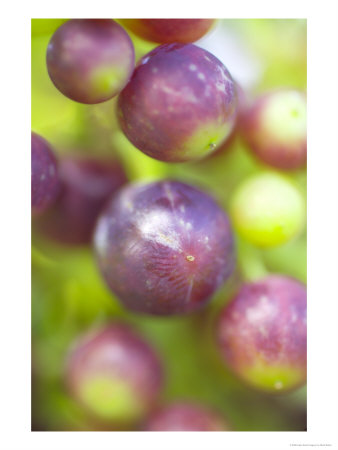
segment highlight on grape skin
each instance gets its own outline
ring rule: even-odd
[[[47,67],[49,75],[53,83],[65,96],[80,103],[91,104],[99,103],[110,99],[118,94],[128,82],[134,69],[135,63],[134,47],[129,36],[119,24],[110,19],[71,19],[59,27],[52,36],[47,49]]]
[[[221,355],[226,363],[242,380],[256,388],[269,392],[278,392],[291,390],[302,386],[306,381],[307,332],[306,323],[306,288],[302,283],[289,277],[278,275],[271,275],[263,279],[243,286],[235,297],[222,311],[219,318],[216,331]]]
[[[43,212],[51,206],[56,199],[60,188],[60,184],[57,161],[50,145],[46,140],[36,133],[32,132],[31,135],[31,207],[33,215],[37,215]]]
[[[226,67],[212,54],[192,44],[163,44],[142,58],[136,68],[130,81],[118,97],[118,116],[121,127],[125,135],[137,148],[153,158],[169,162],[180,162],[203,158],[215,150],[230,134],[235,124],[237,109],[237,102],[235,85]]]
[[[259,247],[271,247],[283,244],[298,235],[303,229],[306,217],[305,208],[305,203],[301,193],[293,183],[287,178],[277,173],[271,172],[265,172],[253,176],[244,180],[237,188],[232,195],[230,208],[230,212],[234,227],[241,236],[251,243]]]
[[[153,413],[148,420],[145,426],[145,431],[226,431],[230,430],[229,425],[223,417],[215,411],[207,407],[190,402],[175,402]]]
[[[154,351],[138,334],[125,324],[112,323],[87,333],[75,342],[70,350],[66,365],[65,380],[70,393],[88,413],[102,420],[118,426],[136,423],[149,413],[156,404],[163,385],[163,374],[162,367]]]
[[[253,104],[245,113],[241,120],[241,128],[242,134],[253,154],[264,163],[282,170],[290,170],[302,168],[306,165],[307,151],[307,116],[306,96],[304,92],[291,89],[281,89],[263,95],[256,99]]]
[[[126,307],[133,311],[157,315],[167,315],[188,313],[199,309],[208,302],[213,294],[231,274],[234,266],[234,253],[232,233],[227,216],[211,197],[192,187],[179,182],[169,181],[163,181],[147,184],[136,184],[125,187],[113,198],[98,220],[94,236],[94,246],[99,267],[108,285]]]
[[[60,168],[61,192],[53,207],[36,221],[35,226],[44,236],[57,242],[70,245],[90,244],[95,223],[99,214],[111,195],[117,191],[127,180],[124,170],[120,163],[114,160],[75,155],[69,155],[60,160]]]
[[[196,41],[205,35],[211,28],[215,22],[215,19],[123,19],[121,21],[122,25],[131,30],[135,34],[143,39],[161,44],[168,43],[191,43]]]

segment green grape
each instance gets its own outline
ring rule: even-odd
[[[234,226],[238,233],[245,239],[255,245],[261,247],[272,247],[285,243],[301,232],[305,221],[305,207],[304,200],[301,194],[288,178],[273,172],[268,172],[256,175],[244,181],[236,190],[231,200],[230,212]]]

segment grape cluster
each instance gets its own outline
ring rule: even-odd
[[[99,326],[87,326],[72,344],[65,359],[65,383],[68,393],[91,420],[118,429],[136,428],[151,431],[222,431],[234,429],[234,425],[211,407],[181,398],[170,404],[163,401],[163,393],[170,371],[153,341],[138,330],[137,322],[155,316],[179,316],[188,321],[194,316],[211,339],[217,358],[237,381],[257,391],[271,394],[296,389],[306,383],[306,289],[303,283],[286,274],[249,272],[241,269],[249,267],[250,255],[291,243],[303,233],[306,219],[304,195],[292,175],[306,166],[306,98],[304,92],[288,88],[271,91],[253,99],[234,79],[225,65],[213,54],[194,43],[215,26],[216,20],[206,19],[124,19],[118,22],[110,19],[72,19],[61,24],[52,35],[47,48],[46,63],[49,76],[55,87],[70,100],[87,105],[90,114],[103,113],[105,126],[99,133],[102,141],[108,133],[121,133],[136,155],[138,151],[166,167],[180,167],[182,171],[215,164],[240,138],[260,170],[232,182],[226,204],[213,192],[190,179],[162,176],[157,180],[132,180],[123,154],[100,153],[93,142],[87,152],[64,152],[55,146],[55,156],[50,144],[37,133],[32,133],[32,203],[33,229],[41,246],[45,240],[71,249],[91,245],[91,259],[110,293],[122,304],[125,320],[109,320]],[[152,50],[142,55],[135,67],[134,35],[152,43]],[[221,307],[208,314],[214,298],[220,291],[224,297]],[[106,102],[113,107],[105,109],[94,105]]]

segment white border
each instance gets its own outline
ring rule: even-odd
[[[337,134],[338,76],[337,51],[338,33],[338,10],[336,1],[323,0],[319,2],[288,0],[282,2],[260,1],[214,1],[186,4],[182,1],[158,2],[118,2],[72,2],[59,0],[55,2],[34,1],[6,4],[1,23],[1,66],[1,105],[3,130],[1,144],[1,186],[2,294],[1,304],[2,322],[0,329],[1,361],[1,376],[0,389],[1,419],[0,449],[9,450],[54,450],[169,449],[176,448],[245,450],[249,449],[276,450],[289,448],[291,443],[308,445],[329,444],[336,449],[338,440],[336,431],[338,398],[337,347],[337,308],[338,296],[337,281],[338,219],[337,205],[338,143]],[[30,229],[29,185],[30,81],[30,21],[32,17],[205,17],[242,18],[308,18],[308,130],[309,146],[308,169],[309,173],[308,238],[309,363],[308,368],[308,432],[183,433],[154,433],[30,432]]]

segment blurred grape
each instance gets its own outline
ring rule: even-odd
[[[61,184],[59,197],[53,206],[47,213],[37,219],[34,225],[41,234],[62,244],[75,245],[84,245],[90,243],[97,217],[110,197],[127,181],[123,168],[116,159],[96,159],[92,156],[88,157],[67,155],[61,159],[59,169]]]
[[[47,49],[47,64],[48,72],[55,86],[67,97],[78,102],[87,104],[98,103],[108,100],[119,93],[127,83],[133,71],[135,62],[134,48],[128,35],[120,25],[109,19],[72,19],[60,26],[52,36]]]
[[[301,232],[304,225],[305,219],[305,206],[301,194],[293,184],[286,178],[276,173],[262,173],[246,180],[237,188],[233,195],[231,207],[231,215],[235,227],[239,233],[246,239],[253,244],[262,247],[267,247],[279,245],[286,242]]]
[[[35,215],[44,211],[55,201],[60,189],[60,183],[57,162],[52,149],[47,141],[37,134],[32,132],[31,135],[31,200],[32,214]]]
[[[190,43],[197,40],[207,33],[214,23],[216,19],[124,19],[120,21],[124,26],[143,39],[163,44],[166,43]]]
[[[270,392],[278,392],[297,388],[306,382],[306,291],[305,286],[293,279],[276,275],[271,275],[254,283],[243,285],[239,292],[235,297],[222,311],[216,327],[216,332],[221,354],[225,361],[236,374],[246,382],[255,387]]]

